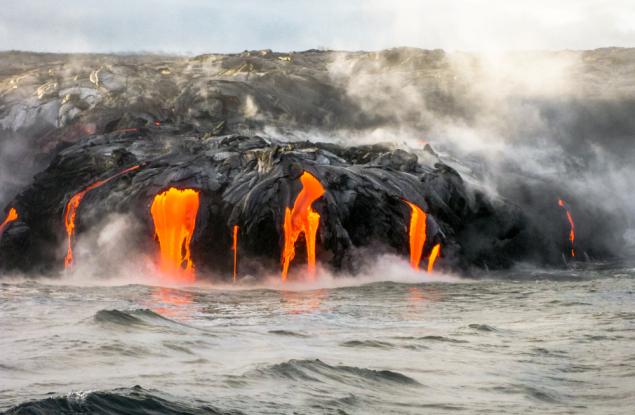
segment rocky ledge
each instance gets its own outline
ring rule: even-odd
[[[300,178],[306,171],[319,181],[325,192],[310,205],[320,215],[315,244],[317,261],[323,267],[354,272],[381,252],[409,256],[409,229],[414,205],[426,213],[422,257],[428,257],[433,246],[439,244],[441,249],[437,267],[448,270],[468,270],[474,267],[501,268],[541,251],[541,246],[532,245],[532,224],[520,209],[503,200],[492,200],[473,187],[467,186],[456,171],[442,162],[430,146],[411,152],[380,145],[345,147],[327,143],[283,142],[263,137],[226,136],[203,138],[180,133],[166,126],[132,129],[88,137],[59,152],[48,168],[36,176],[33,183],[9,204],[20,215],[3,232],[0,247],[0,263],[3,268],[27,271],[52,272],[63,268],[66,238],[70,244],[93,228],[102,226],[111,214],[127,214],[136,222],[127,238],[134,250],[152,255],[158,250],[151,206],[156,196],[169,188],[196,190],[199,195],[199,205],[190,244],[192,261],[199,275],[211,274],[231,279],[233,262],[233,227],[238,226],[237,248],[240,253],[240,274],[257,273],[263,269],[278,270],[284,242],[285,209],[292,207],[303,186]],[[73,235],[68,234],[69,204],[78,193],[82,196],[73,210]],[[297,242],[297,263],[306,262],[301,236]]]

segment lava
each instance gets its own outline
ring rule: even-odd
[[[406,200],[403,201],[410,206],[412,212],[411,214],[409,230],[410,252],[410,262],[412,267],[418,270],[422,254],[426,239],[426,228],[427,214],[416,205]]]
[[[67,232],[67,252],[64,263],[65,268],[71,267],[74,261],[72,249],[72,241],[75,231],[75,221],[77,213],[77,210],[83,198],[89,191],[101,186],[118,177],[124,174],[137,169],[141,166],[135,165],[120,172],[106,179],[95,182],[79,192],[74,194],[70,199],[65,207],[64,216],[65,227]]]
[[[571,243],[571,256],[575,258],[574,240],[575,242],[575,225],[570,212],[566,205],[566,204],[562,199],[558,199],[558,205],[564,209],[566,213],[566,215],[570,225],[570,228],[569,239]]]
[[[282,253],[282,282],[286,281],[288,273],[289,266],[295,255],[295,244],[301,233],[304,233],[307,255],[307,269],[309,277],[314,278],[316,269],[315,242],[320,219],[320,215],[312,209],[311,205],[324,194],[325,190],[319,181],[312,175],[305,171],[300,179],[303,187],[296,199],[292,210],[287,207],[285,211],[284,227],[284,245]]]
[[[9,223],[14,221],[18,219],[18,214],[16,209],[15,208],[11,208],[8,213],[5,219],[0,225],[0,235],[1,237],[3,233],[5,228]]]
[[[238,245],[237,247],[238,236],[239,226],[234,224],[233,229],[233,241],[232,245],[233,255],[233,282],[235,283],[237,279],[237,267]]]
[[[427,270],[429,274],[430,273],[434,270],[434,265],[437,259],[440,252],[440,247],[442,246],[438,243],[433,247],[428,260],[428,266]]]
[[[199,206],[199,192],[192,189],[183,189],[171,188],[166,191],[155,196],[154,200],[151,206],[151,214],[155,227],[155,235],[158,240],[160,248],[160,268],[163,274],[179,282],[189,283],[195,281],[194,266],[190,254],[190,243],[194,232],[197,213]]]
[[[410,255],[410,263],[413,269],[420,270],[420,263],[427,236],[426,234],[427,230],[427,214],[420,208],[416,205],[404,199],[404,202],[410,206],[411,210],[411,215],[409,229]],[[436,244],[432,249],[429,257],[427,269],[428,273],[432,272],[436,261],[440,252],[440,244]]]

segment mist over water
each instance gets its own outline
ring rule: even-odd
[[[0,286],[0,319],[5,334],[1,340],[0,409],[14,413],[41,410],[53,413],[142,413],[151,409],[163,413],[401,413],[508,412],[547,413],[630,413],[633,405],[632,343],[635,330],[632,308],[635,276],[632,267],[597,265],[592,269],[562,272],[514,271],[504,276],[469,281],[430,276],[417,283],[404,268],[399,277],[378,267],[375,279],[401,279],[397,282],[372,282],[366,279],[283,287],[272,285],[229,287],[200,286],[173,288],[150,285],[78,285],[73,281],[4,281]]]

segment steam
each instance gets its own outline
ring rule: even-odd
[[[413,269],[405,258],[393,255],[383,255],[368,261],[364,270],[357,274],[335,273],[319,266],[316,278],[312,279],[300,272],[290,275],[290,279],[283,283],[278,273],[242,277],[234,284],[220,280],[220,276],[204,275],[196,283],[184,285],[173,281],[165,281],[153,263],[154,259],[139,254],[131,258],[126,256],[124,250],[131,247],[125,243],[116,247],[122,240],[119,231],[130,225],[129,219],[121,216],[90,238],[82,238],[81,253],[84,261],[71,271],[65,273],[61,278],[40,280],[41,283],[56,285],[95,286],[116,286],[137,284],[160,287],[186,289],[243,290],[268,289],[279,291],[308,291],[362,286],[382,282],[410,284],[460,283],[469,281],[451,273],[436,272],[428,273]],[[90,249],[94,248],[98,240],[103,238],[101,248],[112,247],[113,251],[101,256],[91,254]],[[13,275],[5,275],[4,279],[15,283],[32,280],[33,276]],[[120,259],[119,264],[114,261]]]
[[[301,274],[296,275],[297,279],[290,279],[283,284],[278,276],[271,276],[265,279],[262,288],[293,291],[299,291],[359,286],[380,282],[392,282],[410,284],[433,283],[458,283],[464,281],[459,277],[452,274],[446,274],[439,272],[428,273],[416,270],[411,267],[407,259],[393,255],[382,255],[377,258],[367,261],[366,267],[359,274],[351,275],[330,272],[320,268],[316,279],[303,279]],[[250,284],[243,286],[249,288]]]
[[[83,285],[99,284],[112,285],[139,283],[153,285],[159,282],[159,273],[155,265],[155,258],[149,256],[141,247],[142,245],[138,239],[144,230],[138,220],[131,215],[113,214],[107,216],[77,237],[74,247],[76,261],[71,269],[65,269],[59,282]]]
[[[430,143],[446,163],[456,168],[468,179],[472,178],[494,198],[503,196],[520,205],[544,208],[560,195],[571,197],[574,208],[581,209],[591,219],[607,219],[606,223],[587,223],[598,232],[603,242],[614,239],[609,245],[616,255],[631,255],[632,248],[617,242],[632,234],[635,226],[635,201],[631,190],[635,173],[635,149],[625,137],[632,136],[634,124],[623,108],[630,108],[631,96],[620,87],[619,78],[604,79],[612,73],[606,66],[615,65],[611,58],[611,50],[593,52],[596,57],[593,61],[583,52],[536,52],[474,53],[396,49],[376,53],[360,54],[338,53],[329,67],[330,77],[359,108],[354,120],[364,120],[367,127],[338,131],[335,140],[351,145],[387,141],[397,146],[413,149],[421,148],[422,141]],[[526,187],[534,188],[532,194],[525,192]]]
[[[0,209],[3,209],[10,200],[24,187],[29,184],[34,173],[40,168],[40,163],[36,158],[37,151],[33,146],[32,141],[22,137],[15,135],[4,133],[0,129]]]

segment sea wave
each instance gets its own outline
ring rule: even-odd
[[[99,323],[113,324],[125,326],[147,325],[162,324],[171,324],[180,325],[175,321],[171,320],[160,315],[149,309],[137,309],[124,311],[115,309],[109,310],[100,310],[94,315],[94,320]]]
[[[281,336],[297,337],[301,338],[305,338],[310,337],[309,335],[299,332],[297,332],[289,330],[275,329],[277,330],[269,330],[268,333]]]
[[[333,366],[323,362],[319,359],[311,360],[300,360],[292,359],[285,362],[267,366],[256,370],[247,374],[248,377],[287,379],[293,381],[316,382],[331,383],[334,381],[350,386],[356,385],[364,387],[370,384],[393,385],[409,385],[413,386],[420,385],[416,380],[398,372],[387,370],[377,370],[344,365]]]
[[[135,386],[131,388],[121,388],[110,391],[97,391],[75,392],[66,395],[31,401],[20,404],[6,411],[5,415],[44,414],[58,414],[69,415],[73,414],[132,415],[163,414],[168,415],[198,414],[203,415],[238,415],[244,413],[239,411],[222,409],[209,405],[200,406],[190,402],[180,401],[160,391],[147,390],[139,386]]]
[[[118,329],[135,330],[152,330],[186,332],[192,331],[203,332],[209,336],[213,336],[213,334],[199,328],[167,318],[156,312],[149,309],[142,309],[120,310],[114,309],[106,310],[104,309],[97,312],[94,316],[94,322],[105,327]]]
[[[376,340],[350,340],[340,344],[340,346],[346,347],[361,348],[371,348],[386,349],[390,349],[396,347],[392,344],[387,342]]]

